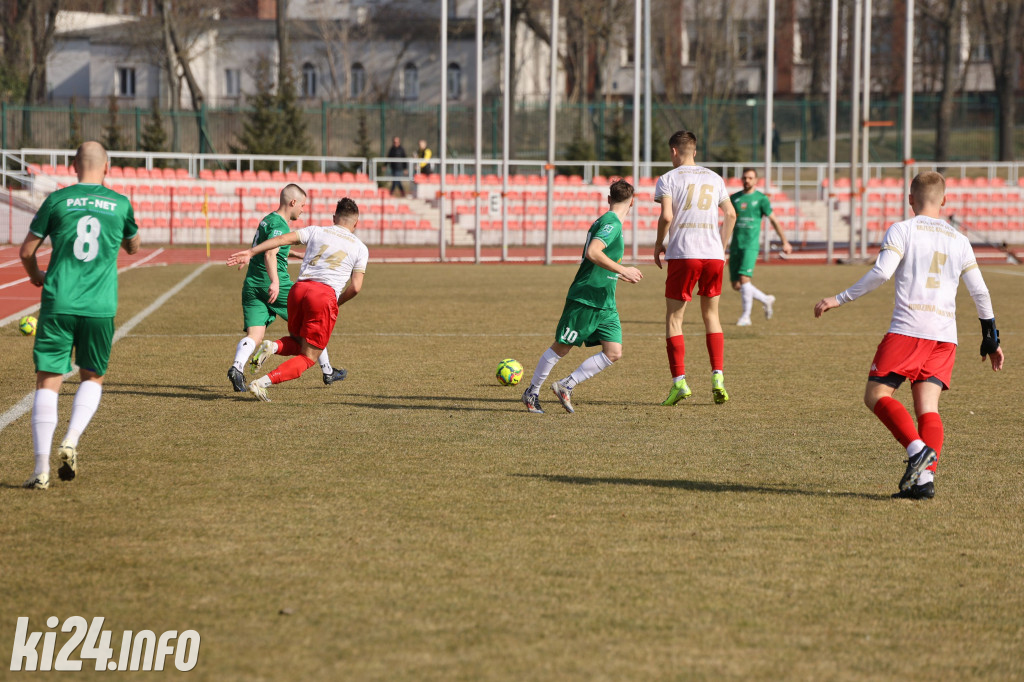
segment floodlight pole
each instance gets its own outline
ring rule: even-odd
[[[861,208],[860,259],[865,259],[867,255],[868,229],[868,190],[870,179],[869,150],[869,128],[867,124],[871,118],[870,102],[871,88],[872,11],[872,0],[865,0],[864,19],[863,60],[863,116],[864,124],[862,128],[861,147],[861,165],[862,169]]]
[[[853,74],[851,80],[851,129],[850,152],[850,227],[848,249],[848,256],[851,261],[855,258],[855,228],[857,221],[856,211],[859,197],[858,186],[857,162],[861,116],[859,108],[860,102],[859,86],[860,86],[861,48],[863,13],[863,0],[855,0],[854,34],[853,47],[851,53]]]
[[[441,10],[441,16],[440,59],[445,76],[441,78],[440,87],[440,101],[439,124],[440,182],[438,196],[439,224],[439,261],[446,262],[446,254],[445,232],[446,224],[446,204],[447,146],[447,67],[448,15],[448,0],[440,0]]]
[[[475,110],[474,181],[474,214],[475,218],[474,261],[478,265],[481,261],[482,236],[481,217],[481,186],[482,164],[481,160],[482,150],[482,81],[483,59],[483,0],[476,0],[476,41]],[[444,68],[446,77],[446,66]]]
[[[774,0],[768,0],[767,35],[767,55],[765,81],[765,100],[766,106],[764,143],[764,175],[765,179],[764,190],[765,194],[771,196],[771,184],[773,141],[773,118],[775,75],[775,33],[774,29],[776,4]],[[764,261],[768,261],[770,257],[771,232],[764,229]]]
[[[642,25],[641,6],[641,0],[637,0],[634,4],[634,53],[633,126],[633,147],[632,170],[634,186],[638,192],[640,181],[640,113],[641,95],[640,91],[641,77],[641,52],[642,47],[641,30]],[[639,210],[635,200],[631,209],[632,233],[632,255],[634,264],[638,261]]]
[[[915,0],[906,0],[906,18],[904,68],[903,155],[904,166],[903,171],[904,189],[903,198],[903,221],[910,218],[910,208],[907,199],[910,192],[913,160],[912,145],[913,98],[914,88],[913,49],[914,29],[914,18]]]
[[[644,82],[644,133],[643,158],[645,166],[644,175],[649,176],[652,172],[650,164],[652,160],[652,94],[653,86],[652,82],[651,45],[651,0],[643,0],[643,33],[644,39],[643,44]]]
[[[835,178],[837,118],[838,56],[838,8],[839,0],[831,0],[830,57],[829,77],[828,128],[828,176],[826,245],[827,253],[826,264],[833,264],[834,246]]]
[[[546,231],[545,240],[545,264],[549,266],[552,262],[553,220],[553,202],[556,144],[556,111],[557,89],[557,63],[559,8],[559,0],[552,0],[551,7],[550,58],[549,106],[548,155],[546,167],[547,181]]]
[[[510,92],[510,44],[511,10],[512,0],[505,0],[503,22],[504,29],[503,52],[503,132],[502,155],[502,190],[501,213],[502,217],[501,238],[501,260],[506,262],[508,255],[508,217],[507,204],[509,173],[510,102],[512,96]]]

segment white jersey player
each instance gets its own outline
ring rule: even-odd
[[[228,266],[247,263],[252,256],[284,245],[305,244],[306,250],[298,279],[288,295],[288,336],[275,341],[264,341],[253,356],[253,364],[259,369],[271,354],[294,356],[274,370],[250,383],[249,390],[258,399],[269,402],[266,389],[271,385],[296,378],[314,364],[314,360],[327,345],[336,322],[339,307],[360,292],[368,259],[368,249],[353,233],[359,218],[358,206],[350,198],[338,201],[333,226],[305,228],[269,239],[252,248],[232,255],[227,262]]]
[[[677,131],[669,140],[673,169],[659,178],[653,197],[661,208],[654,254],[655,263],[661,269],[661,255],[665,255],[668,265],[665,290],[666,308],[666,345],[673,382],[670,394],[662,405],[673,405],[693,395],[685,376],[685,347],[682,325],[687,303],[691,300],[694,287],[698,286],[712,372],[712,396],[715,403],[724,404],[729,398],[724,386],[724,338],[719,318],[718,306],[722,286],[725,244],[729,242],[736,219],[736,213],[722,178],[711,170],[696,165],[696,138],[693,132]],[[719,208],[725,214],[724,222],[719,226]]]
[[[941,392],[949,388],[957,344],[955,305],[957,288],[962,277],[975,304],[982,328],[981,357],[988,357],[995,372],[1001,369],[1004,361],[990,297],[968,239],[939,217],[944,201],[945,178],[934,172],[925,172],[913,179],[909,201],[917,217],[892,225],[886,233],[875,266],[853,286],[835,296],[821,300],[815,307],[815,316],[852,301],[873,290],[895,275],[895,302],[890,329],[878,347],[870,369],[864,401],[907,451],[907,467],[894,497],[917,499],[934,498],[934,474],[944,438],[944,428],[937,410]],[[911,380],[917,426],[903,405],[891,396],[906,379]]]

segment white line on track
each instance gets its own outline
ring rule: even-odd
[[[0,264],[0,268],[4,268],[19,264],[21,263],[20,256],[19,258],[6,261]],[[37,252],[37,257],[44,256],[50,253],[53,249],[45,249]]]
[[[39,303],[34,304],[34,305],[1,319],[0,320],[0,328],[22,317],[31,313],[39,308]],[[143,265],[163,252],[164,248],[158,248],[157,250],[145,257],[129,265],[123,267],[118,270],[119,274]],[[22,282],[29,281],[27,277],[18,282]]]
[[[114,333],[112,344],[125,337],[136,326],[151,314],[157,310],[171,298],[200,275],[212,263],[205,263],[198,267],[173,287],[162,294],[152,303],[118,328]],[[33,390],[11,408],[0,416],[0,431],[30,411],[33,403],[35,393]],[[72,373],[68,373],[62,378],[67,379]]]

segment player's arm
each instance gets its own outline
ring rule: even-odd
[[[774,230],[782,242],[782,249],[784,253],[788,254],[792,252],[792,247],[783,232],[779,224],[776,220],[773,214],[767,214],[767,217]]]
[[[268,289],[268,302],[272,304],[277,300],[280,288],[280,284],[276,261],[279,251],[279,247],[265,251],[263,255],[265,266],[270,282]]]
[[[883,245],[875,264],[869,271],[852,286],[835,296],[823,299],[815,305],[815,317],[820,317],[824,312],[850,302],[876,289],[891,278],[902,259],[902,255],[896,250],[892,248],[887,248]]]
[[[663,267],[661,261],[661,256],[666,250],[664,242],[673,218],[672,196],[668,195],[663,195],[657,200],[661,207],[661,211],[658,222],[657,234],[654,252],[654,259],[656,264],[659,269]]]
[[[355,297],[361,290],[364,277],[364,272],[358,271],[353,271],[350,279],[338,300],[338,305],[340,306]]]
[[[961,276],[975,304],[981,325],[982,335],[980,354],[983,361],[987,356],[990,360],[993,370],[998,371],[1002,369],[1004,357],[1000,344],[999,333],[997,329],[989,292],[979,269],[975,263],[965,269]]]
[[[44,238],[37,235],[29,231],[26,235],[20,250],[20,258],[23,266],[32,284],[37,287],[41,287],[45,280],[46,272],[39,269],[37,260],[36,253]]]
[[[718,204],[720,208],[724,213],[724,217],[721,235],[723,245],[723,249],[728,249],[730,244],[732,234],[737,218],[736,210],[730,198],[728,196]]]
[[[129,255],[133,255],[139,251],[141,241],[141,237],[137,232],[136,235],[130,238],[126,238],[122,240],[122,247]]]
[[[299,237],[298,232],[288,232],[288,233],[266,240],[255,246],[243,251],[237,252],[228,257],[226,264],[229,266],[240,266],[248,264],[253,256],[261,254],[274,249],[276,257],[276,249],[286,245],[293,245],[299,243]],[[268,267],[268,274],[274,271],[276,277],[276,267],[272,268]]]
[[[603,251],[608,246],[598,238],[593,238],[589,244],[585,255],[587,259],[602,268],[615,273],[622,279],[630,283],[638,283],[643,277],[642,272],[633,267],[625,267],[608,257]]]

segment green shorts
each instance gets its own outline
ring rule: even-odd
[[[738,248],[734,247],[730,249],[729,264],[730,282],[738,282],[741,276],[752,277],[754,269],[759,253],[759,248],[755,246],[751,248]]]
[[[250,326],[269,326],[278,316],[287,321],[287,297],[293,282],[289,282],[281,284],[278,296],[273,304],[268,302],[268,291],[266,287],[252,285],[247,282],[243,283],[242,291],[243,329],[247,331]]]
[[[50,314],[45,312],[40,314],[33,352],[36,371],[57,374],[65,374],[72,371],[71,354],[74,348],[76,363],[80,368],[90,370],[101,376],[105,374],[107,370],[114,332],[114,317],[87,317],[75,315]]]
[[[574,346],[599,346],[603,340],[622,344],[622,332],[618,313],[616,309],[598,309],[571,300],[566,302],[556,330],[556,342]]]

